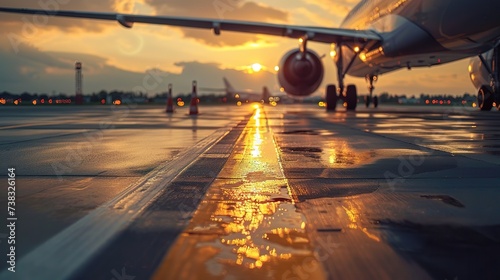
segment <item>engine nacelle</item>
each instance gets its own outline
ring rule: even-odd
[[[324,73],[324,68],[320,58],[313,50],[307,50],[304,56],[299,49],[292,49],[283,56],[279,64],[278,79],[280,84],[288,94],[295,96],[308,96],[318,89],[322,81]]]

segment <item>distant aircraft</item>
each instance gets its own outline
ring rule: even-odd
[[[194,18],[75,11],[45,10],[10,8],[0,8],[1,12],[21,13],[118,21],[124,27],[131,28],[134,23],[160,24],[213,30],[214,34],[219,35],[222,30],[290,37],[299,39],[299,48],[288,51],[282,58],[279,65],[278,78],[280,84],[288,94],[295,96],[307,96],[315,92],[323,80],[324,70],[321,60],[317,53],[307,48],[307,41],[313,41],[331,44],[330,54],[337,67],[338,90],[333,84],[326,88],[327,109],[334,110],[338,97],[346,102],[348,110],[355,110],[357,103],[357,91],[354,85],[344,86],[345,74],[366,78],[370,94],[366,101],[367,108],[372,101],[374,83],[380,74],[391,72],[402,68],[425,67],[442,64],[473,56],[469,67],[470,77],[478,92],[478,101],[480,110],[491,110],[495,101],[500,108],[500,15],[500,1],[496,0],[363,0],[352,9],[339,28],[275,24],[245,21]],[[375,97],[372,102],[377,105]]]
[[[264,85],[262,92],[254,92],[246,90],[236,90],[230,83],[227,78],[224,77],[223,80],[225,87],[226,97],[229,99],[238,99],[252,101],[261,101],[268,102],[269,100],[270,94],[268,88]]]

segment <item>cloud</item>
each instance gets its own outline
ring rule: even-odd
[[[175,16],[183,16],[207,18],[220,19],[227,19],[266,22],[287,22],[290,13],[272,7],[257,3],[251,2],[245,2],[237,0],[222,0],[208,1],[186,0],[177,0],[169,1],[167,5],[164,0],[145,0],[145,2],[155,8],[158,15]],[[201,30],[186,28],[181,30],[186,38],[192,38],[207,45],[216,46],[233,46],[242,45],[246,43],[259,41],[263,37],[252,34],[241,34],[231,33],[230,36],[224,36],[224,30],[221,36],[216,36],[211,32],[207,30]]]
[[[41,52],[32,46],[22,46],[22,51],[17,55],[12,55],[11,51],[4,47],[0,48],[0,60],[9,67],[0,67],[0,92],[5,91],[20,93],[26,91],[34,93],[57,93],[62,92],[70,95],[74,93],[74,84],[75,80],[74,64],[77,60],[83,62],[83,90],[86,95],[103,89],[108,90],[139,91],[146,92],[151,95],[158,93],[165,92],[169,83],[174,84],[174,93],[185,92],[190,92],[192,80],[197,80],[199,86],[209,88],[223,88],[222,78],[226,77],[239,88],[248,88],[257,89],[265,85],[271,88],[275,86],[276,82],[275,75],[267,71],[251,75],[239,70],[231,69],[223,69],[218,63],[203,63],[195,61],[182,61],[174,64],[182,69],[178,74],[158,69],[150,69],[143,72],[135,72],[121,69],[108,64],[107,60],[101,56],[77,53],[51,52]]]
[[[68,32],[86,31],[87,32],[102,32],[107,26],[111,26],[111,23],[100,21],[80,19],[72,19],[42,15],[14,14],[6,13],[2,13],[2,24],[15,23],[15,27],[7,31],[26,37],[34,32],[56,28]],[[14,2],[12,1],[0,0],[0,6],[4,7],[23,8],[38,9],[50,11],[61,10],[91,11],[96,12],[114,12],[118,10],[131,10],[129,1],[124,2],[124,4],[117,0],[109,0],[105,1],[99,0],[77,1],[61,0],[43,1],[19,0]]]
[[[329,12],[332,15],[339,17],[345,17],[348,13],[354,6],[360,2],[359,0],[305,0],[306,3],[317,6],[324,10]]]
[[[162,0],[144,0],[144,3],[152,7],[158,15],[196,17],[272,22],[286,22],[289,16],[288,12],[258,3],[233,0],[200,1],[196,0],[175,0],[166,2]],[[12,14],[2,13],[2,24],[10,27],[1,32],[8,33],[20,40],[33,38],[35,33],[47,31],[56,28],[61,31],[74,33],[81,32],[102,32],[108,28],[115,28],[117,23],[84,19],[75,19],[61,18],[43,15],[34,15]],[[50,1],[41,1],[19,0],[14,4],[4,0],[0,0],[0,6],[5,7],[27,8],[47,10],[65,10],[109,12],[134,13],[135,1],[129,0],[125,1],[113,0],[102,1],[97,0],[81,1],[56,0]],[[212,46],[235,46],[258,41],[260,37],[253,34],[231,34],[231,36],[215,36],[211,31],[182,28],[183,33],[186,38],[192,38],[204,44]]]

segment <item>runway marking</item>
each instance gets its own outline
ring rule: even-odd
[[[228,133],[228,127],[218,130],[192,147],[177,155],[176,159],[159,166],[135,183],[131,185],[113,199],[94,210],[29,253],[19,261],[16,276],[20,279],[67,279],[71,277],[116,236],[133,222],[134,218],[153,202],[158,195],[164,190],[166,185],[177,177],[181,172],[187,168],[201,155],[213,146]],[[4,271],[0,274],[0,279],[8,279],[11,275]]]
[[[258,109],[245,128],[232,153],[219,175],[209,188],[202,203],[198,207],[190,223],[169,250],[154,275],[153,279],[287,279],[307,277],[311,279],[325,279],[324,270],[311,245],[306,232],[307,222],[302,214],[298,212],[292,199],[287,180],[284,176],[273,134],[267,123],[267,116]]]

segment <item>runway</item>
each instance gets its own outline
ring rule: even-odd
[[[329,112],[313,105],[281,105],[276,107],[245,105],[202,107],[200,116],[193,117],[179,111],[168,117],[160,107],[148,106],[125,107],[17,108],[2,108],[0,121],[2,169],[16,167],[18,214],[18,271],[14,276],[4,271],[1,277],[53,279],[120,279],[125,277],[165,279],[500,279],[500,214],[498,180],[500,176],[500,112],[477,112],[471,108],[407,106],[360,109],[356,112]],[[3,191],[0,204],[8,205]],[[6,251],[6,244],[1,242],[0,249]]]

